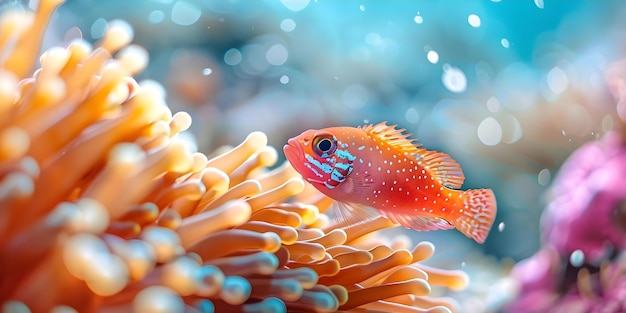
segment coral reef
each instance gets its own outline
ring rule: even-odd
[[[574,152],[563,165],[548,194],[551,200],[542,217],[542,232],[544,245],[533,257],[519,263],[511,273],[519,281],[520,295],[508,308],[508,312],[626,312],[626,254],[626,207],[625,203],[626,185],[623,180],[626,175],[626,141],[623,136],[625,128],[623,110],[623,61],[608,66],[606,75],[609,85],[617,99],[618,124],[616,130],[608,133],[598,140],[587,143]]]
[[[4,312],[326,312],[339,311],[372,312],[452,312],[458,309],[453,299],[427,297],[434,285],[459,290],[467,285],[466,275],[461,271],[436,269],[419,263],[432,255],[435,247],[426,241],[413,245],[408,241],[384,242],[375,232],[393,225],[382,217],[358,224],[335,223],[325,214],[332,202],[307,186],[288,165],[269,170],[277,161],[277,153],[262,132],[252,133],[238,146],[217,151],[210,156],[191,151],[179,134],[190,126],[190,116],[182,112],[173,114],[165,104],[163,90],[153,82],[137,83],[132,77],[149,63],[146,51],[132,44],[132,30],[124,22],[110,22],[105,36],[93,46],[84,41],[74,41],[66,48],[50,48],[39,59],[42,68],[33,71],[42,35],[53,11],[63,2],[59,0],[40,0],[37,12],[17,8],[3,13],[0,19],[0,210],[0,298]]]

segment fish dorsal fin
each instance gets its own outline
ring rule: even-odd
[[[445,230],[455,228],[451,223],[444,219],[439,217],[426,217],[411,215],[402,214],[379,210],[378,212],[383,216],[387,218],[393,222],[407,228],[420,231]]]
[[[395,127],[398,125],[387,125],[385,121],[375,125],[366,125],[361,128],[374,139],[382,142],[399,152],[414,156],[418,162],[428,173],[434,177],[443,185],[450,188],[459,189],[464,181],[464,175],[459,164],[447,154],[435,151],[431,151],[421,148],[421,144],[417,142],[417,139],[410,139],[411,134],[405,133],[405,129],[399,129]]]
[[[408,154],[418,154],[427,150],[420,148],[421,144],[415,139],[410,139],[411,133],[405,133],[405,129],[399,129],[395,127],[398,125],[387,125],[385,121],[375,125],[368,125],[361,127],[364,131],[374,139],[379,140],[390,146],[398,151]]]
[[[457,189],[461,188],[464,181],[464,175],[459,164],[447,154],[442,152],[432,151],[425,150],[423,153],[416,156],[419,164],[421,165],[443,185],[450,188]]]

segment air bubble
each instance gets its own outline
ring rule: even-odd
[[[414,20],[414,22],[418,24],[422,24],[423,22],[423,18],[420,14],[419,11],[416,16],[415,16],[413,20]]]
[[[492,112],[496,112],[499,110],[500,106],[499,100],[495,97],[490,97],[487,101],[487,106],[488,110]]]
[[[90,30],[90,34],[93,39],[98,39],[102,37],[105,33],[108,26],[108,24],[106,20],[102,18],[98,18],[97,20],[93,22]]]
[[[544,1],[542,0],[534,0],[535,5],[540,9],[543,9],[544,7]]]
[[[569,80],[566,73],[558,67],[553,67],[555,68],[551,69],[546,78],[549,89],[556,94],[560,94],[566,90],[569,84]]]
[[[501,44],[504,48],[508,48],[510,47],[510,43],[509,43],[508,39],[504,38],[502,38],[500,42],[501,42]]]
[[[468,22],[470,25],[471,26],[477,28],[481,26],[481,22],[480,17],[475,14],[470,14],[468,17]]]
[[[365,38],[365,40],[368,44],[373,46],[377,46],[383,43],[382,37],[377,33],[368,33]]]
[[[496,145],[500,143],[502,139],[502,130],[501,126],[495,118],[491,117],[487,117],[478,125],[477,132],[479,138],[482,143],[488,146],[492,146]]]
[[[196,6],[194,4],[183,1],[177,1],[174,5],[171,12],[171,20],[176,24],[183,26],[188,26],[193,24],[197,22],[201,15],[201,10]]]
[[[450,66],[446,63],[443,68],[444,70],[442,77],[442,81],[444,85],[448,90],[452,92],[459,93],[465,91],[467,84],[467,80],[465,75],[463,71],[458,68]]]
[[[579,249],[578,249],[574,251],[573,251],[570,256],[570,264],[576,267],[581,267],[585,260],[585,257],[583,251]]]
[[[238,49],[234,48],[230,48],[224,55],[224,62],[229,65],[233,66],[239,64],[242,60],[242,55],[241,53]]]
[[[294,20],[288,18],[286,19],[285,19],[281,22],[280,27],[284,32],[289,32],[293,31],[296,27],[296,24]]]
[[[281,44],[275,44],[268,49],[266,53],[266,60],[272,65],[279,66],[283,64],[287,61],[288,56],[288,52],[286,48]]]
[[[281,3],[288,9],[292,11],[299,11],[307,7],[310,1],[311,0],[281,0]]]
[[[538,183],[543,186],[545,186],[550,182],[551,176],[550,170],[546,168],[545,168],[541,170],[538,175]]]
[[[409,123],[414,124],[418,123],[420,116],[419,111],[416,109],[412,107],[411,106],[405,113],[405,118]]]
[[[437,52],[433,50],[429,50],[427,54],[427,58],[430,63],[435,64],[439,61],[439,56]]]
[[[165,14],[163,11],[157,10],[153,10],[155,11],[150,12],[148,16],[148,19],[150,23],[155,24],[161,23],[164,19],[165,18]]]

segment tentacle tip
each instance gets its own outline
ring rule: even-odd
[[[248,135],[244,142],[249,145],[252,149],[257,150],[267,146],[268,140],[267,136],[264,132],[258,131],[254,131]]]

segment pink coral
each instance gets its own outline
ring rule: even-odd
[[[514,268],[512,275],[519,283],[519,298],[507,307],[509,312],[626,312],[626,261],[623,254],[626,249],[626,143],[624,135],[625,124],[620,122],[614,131],[607,133],[598,140],[585,144],[573,153],[563,165],[551,188],[550,201],[542,217],[542,231],[544,247],[531,258],[521,262]],[[624,123],[624,101],[626,95],[624,81],[624,61],[609,65],[606,74],[609,87],[617,99],[617,112]]]
[[[626,175],[626,149],[622,144],[622,138],[616,133],[608,133],[600,140],[586,144],[575,152],[562,167],[560,174],[554,182],[553,190],[555,198],[549,205],[542,218],[544,236],[547,244],[551,245],[562,255],[568,255],[577,250],[581,250],[587,260],[601,259],[606,256],[608,243],[613,248],[623,250],[626,246],[626,235],[616,220],[615,214],[626,194],[626,185],[623,180]]]
[[[511,274],[520,282],[520,297],[508,308],[509,312],[622,312],[626,303],[621,296],[626,290],[623,261],[614,262],[619,253],[626,248],[626,235],[624,231],[625,211],[624,202],[626,191],[624,180],[626,176],[626,149],[619,134],[614,132],[607,134],[600,140],[589,143],[578,149],[563,166],[552,188],[553,198],[543,216],[542,222],[545,246],[531,258],[518,264]]]

